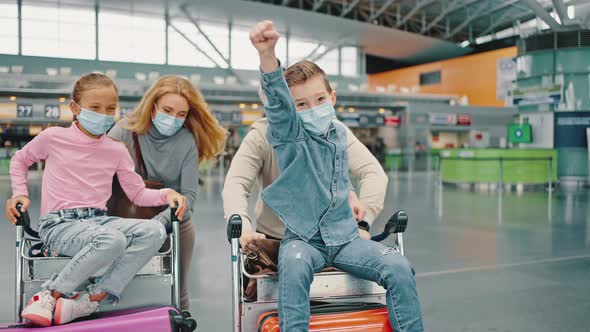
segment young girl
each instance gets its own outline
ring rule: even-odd
[[[189,310],[188,276],[195,240],[195,230],[191,218],[199,187],[199,174],[198,167],[199,161],[215,158],[222,150],[225,144],[226,132],[218,123],[208,110],[207,105],[200,92],[187,80],[177,76],[171,75],[163,77],[156,81],[143,97],[136,110],[123,120],[118,122],[109,133],[109,136],[126,144],[130,152],[135,151],[135,142],[139,143],[143,161],[135,160],[136,166],[144,162],[149,179],[163,182],[164,186],[176,189],[188,198],[188,209],[184,219],[180,222],[181,294],[181,306],[183,310]],[[154,218],[165,223],[170,223],[170,211],[166,210]],[[134,159],[136,153],[130,153]],[[134,140],[133,135],[138,137]]]
[[[22,312],[23,318],[39,326],[59,325],[90,314],[97,310],[98,303],[109,295],[116,302],[126,286],[140,269],[158,252],[166,237],[165,227],[161,222],[118,218],[106,216],[106,203],[111,194],[112,178],[116,174],[126,195],[138,206],[157,206],[178,204],[177,216],[182,220],[187,209],[186,198],[171,189],[154,190],[146,189],[143,180],[134,171],[134,164],[125,146],[104,135],[113,124],[118,98],[118,92],[112,80],[102,74],[89,74],[80,78],[74,86],[70,108],[77,120],[68,128],[52,127],[43,131],[12,158],[10,168],[13,196],[7,203],[7,216],[13,224],[20,215],[16,208],[17,203],[23,204],[23,213],[31,203],[28,197],[27,178],[28,168],[34,163],[42,160],[46,161],[42,184],[41,215],[38,234],[52,255],[72,256],[71,260],[62,271],[43,284],[43,290],[34,295]],[[100,279],[74,298],[70,297],[79,286],[105,266],[110,266]]]

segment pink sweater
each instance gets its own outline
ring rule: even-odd
[[[131,201],[138,206],[161,206],[167,203],[166,195],[167,189],[157,190],[146,189],[143,180],[135,171],[135,167],[127,149],[123,144],[103,135],[98,139],[94,139],[87,136],[74,123],[68,128],[52,127],[43,131],[11,158],[10,169],[13,197],[23,195],[28,197],[27,179],[29,167],[36,162],[46,160],[45,170],[43,174],[42,186],[41,215],[45,215],[51,212],[67,209],[87,207],[106,210],[106,201],[111,197],[113,175],[117,175],[122,188]]]

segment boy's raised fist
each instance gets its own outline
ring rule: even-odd
[[[280,36],[278,32],[274,28],[272,21],[267,20],[258,23],[253,27],[250,33],[250,39],[253,45],[261,55],[269,55],[274,54],[274,50],[277,42]]]

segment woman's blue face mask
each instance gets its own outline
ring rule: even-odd
[[[152,122],[158,131],[163,135],[168,136],[172,136],[176,134],[182,127],[185,121],[185,118],[178,118],[174,116],[169,115],[163,112],[158,110],[157,106],[154,104],[155,109],[156,107],[156,115]]]

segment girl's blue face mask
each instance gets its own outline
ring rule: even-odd
[[[297,113],[303,123],[303,127],[309,132],[315,135],[322,135],[326,133],[329,128],[331,123],[335,116],[335,110],[333,105],[329,100],[327,102],[309,109],[298,112]]]
[[[103,114],[87,109],[81,107],[80,105],[76,104],[81,110],[77,118],[79,123],[82,127],[93,135],[99,136],[105,133],[114,125],[115,121],[114,116],[110,115]]]

